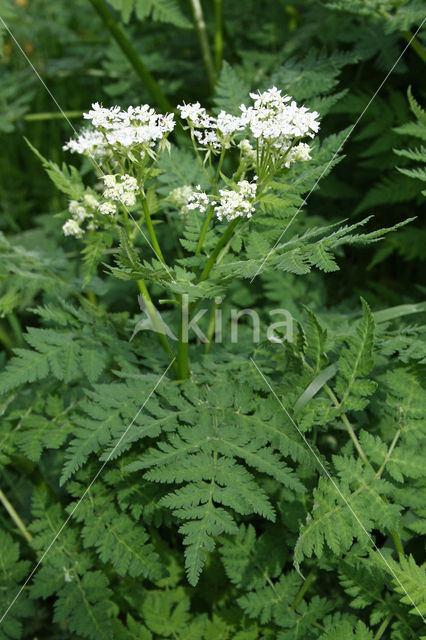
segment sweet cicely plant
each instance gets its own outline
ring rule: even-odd
[[[213,268],[225,260],[237,235],[243,238],[262,215],[274,189],[274,179],[284,176],[292,164],[310,160],[310,146],[302,140],[313,138],[319,127],[318,114],[301,107],[274,87],[262,93],[252,94],[253,106],[241,106],[239,116],[221,110],[217,116],[210,115],[199,103],[179,105],[181,128],[189,134],[201,184],[180,184],[159,200],[157,193],[158,181],[168,182],[161,170],[162,155],[170,153],[169,137],[176,125],[173,114],[160,115],[147,105],[122,110],[118,107],[107,109],[96,103],[84,117],[91,121],[91,126],[65,145],[63,149],[86,155],[92,162],[103,185],[102,194],[89,190],[68,205],[71,216],[63,226],[63,233],[81,238],[85,232],[116,232],[121,236],[123,252],[126,245],[132,249],[132,261],[137,259],[133,250],[140,234],[144,237],[151,251],[145,250],[145,259],[151,253],[161,265],[155,268],[156,279],[161,280],[175,296],[176,303],[182,308],[175,369],[178,379],[189,377],[188,336],[182,319],[189,325],[193,306],[214,290],[201,284],[209,279]],[[153,218],[171,211],[180,217],[180,231],[184,236],[181,243],[187,254],[175,261],[164,252],[158,240]],[[152,303],[145,279],[153,279],[153,269],[134,265],[140,292],[151,310]],[[174,358],[173,352],[163,332],[158,333],[163,348]],[[183,308],[190,295],[191,304]],[[218,275],[213,281],[217,287]]]

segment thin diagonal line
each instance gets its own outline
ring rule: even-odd
[[[66,115],[54,96],[27,55],[2,17],[0,15],[0,20],[20,51],[51,98],[66,121],[77,136],[79,135],[72,123]],[[140,226],[124,204],[123,206],[129,216],[133,221],[140,232],[160,262],[165,268],[173,283],[176,283],[167,265],[163,263],[160,257],[155,249],[152,245]],[[105,174],[94,158],[90,159],[103,177]]]
[[[281,408],[290,420],[292,424],[305,443],[316,460],[337,492],[343,500],[362,529],[365,533],[375,549],[388,568],[394,578],[398,583],[424,622],[426,621],[413,600],[385,558],[380,550],[376,545],[373,539],[362,523],[358,516],[330,474],[313,448],[307,439],[283,404],[273,388],[252,357],[250,356],[251,361],[277,401]]]
[[[174,357],[161,376],[128,426],[96,474],[93,478],[64,522],[53,538],[37,563],[28,576],[0,619],[0,625],[12,607],[21,594],[24,589],[33,576],[56,541],[87,494],[106,466],[114,452],[122,441],[133,424],[141,412],[148,402],[152,395],[160,384],[175,360]]]
[[[367,104],[362,112],[359,116],[342,142],[339,146],[315,183],[304,199],[302,203],[290,220],[282,232],[274,245],[263,260],[253,277],[251,278],[250,283],[255,279],[263,267],[263,266],[271,254],[276,248],[284,235],[299,213],[302,207],[306,205],[307,201],[319,182],[326,172],[335,158],[349,138],[369,107],[376,97],[403,56],[422,27],[426,19],[425,17],[420,25],[412,36],[395,62],[392,66]]]

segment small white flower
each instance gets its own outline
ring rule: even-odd
[[[91,194],[85,194],[83,200],[85,205],[90,208],[93,209],[97,209],[98,205],[98,202],[96,198]]]
[[[115,214],[117,210],[117,206],[113,203],[108,201],[99,205],[99,210],[102,215],[113,215]]]
[[[241,130],[245,128],[245,124],[244,119],[240,117],[234,116],[222,110],[217,117],[216,126],[219,137],[224,144],[225,148],[230,147],[230,142],[236,132]]]
[[[256,152],[248,139],[244,139],[237,145],[240,149],[242,157],[247,164],[254,164],[256,161]]]
[[[102,179],[104,182],[105,187],[111,188],[115,187],[116,183],[116,176],[114,175],[104,175],[103,174]]]
[[[215,210],[216,215],[220,221],[224,219],[230,221],[238,217],[245,217],[250,218],[255,209],[253,202],[256,196],[257,182],[256,184],[257,176],[255,176],[253,183],[243,180],[237,183],[238,190],[227,190],[223,189],[219,191],[220,197],[219,205]]]
[[[63,232],[65,236],[74,236],[78,238],[81,238],[84,232],[76,221],[72,219],[69,219],[62,227]]]
[[[167,197],[167,201],[178,209],[180,215],[185,216],[188,212],[188,204],[189,200],[195,192],[192,186],[187,185],[183,185],[172,190]]]
[[[97,131],[94,129],[85,129],[78,135],[77,139],[71,139],[63,146],[63,150],[68,150],[72,153],[77,153],[86,155],[93,158],[103,156],[108,153],[108,149],[105,143],[105,139],[101,132]]]
[[[71,214],[75,214],[77,212],[77,208],[81,206],[79,202],[75,200],[70,200],[68,207],[68,209]]]
[[[136,179],[129,175],[125,174],[119,177],[119,182],[117,182],[115,175],[104,175],[103,178],[106,188],[103,193],[104,198],[121,202],[121,203],[127,207],[132,207],[136,202],[136,196],[135,194],[139,188]]]
[[[209,199],[206,193],[201,191],[201,186],[197,184],[196,191],[191,194],[188,199],[186,206],[187,210],[191,210],[198,209],[203,213],[209,205]]]
[[[311,159],[310,152],[310,148],[308,144],[304,143],[300,143],[292,148],[288,153],[285,159],[285,166],[288,167],[295,162],[302,162],[307,161]]]

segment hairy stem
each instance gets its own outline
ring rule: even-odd
[[[1,489],[0,490],[0,502],[1,502],[13,521],[16,525],[28,543],[32,540],[32,536],[27,529],[18,514]]]
[[[159,85],[140,58],[136,50],[130,40],[124,32],[103,0],[89,0],[93,7],[100,17],[104,24],[108,29],[146,88],[158,106],[165,111],[171,111],[172,107]]]
[[[212,89],[215,87],[215,69],[208,41],[207,32],[200,0],[191,0],[191,4],[196,28],[200,44],[201,51],[209,82]]]

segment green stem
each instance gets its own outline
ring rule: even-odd
[[[222,21],[222,0],[214,0],[214,20],[215,32],[214,36],[215,58],[215,63],[216,73],[219,74],[221,70],[222,65],[223,53],[223,44]]]
[[[45,112],[26,114],[23,118],[24,121],[37,121],[54,120],[66,118],[68,119],[77,118],[81,118],[83,114],[83,111],[65,111],[61,112],[55,112],[51,113],[49,112]]]
[[[367,467],[371,467],[371,465],[347,417],[345,413],[341,413],[340,416],[345,427],[348,432],[355,447],[360,457],[364,463]],[[328,385],[324,385],[324,389],[332,400],[336,408],[340,408],[340,404],[337,398],[331,389]]]
[[[215,69],[209,46],[205,21],[200,0],[191,0],[191,4],[196,28],[200,44],[201,51],[207,74],[211,88],[214,89],[215,83]]]
[[[233,220],[230,223],[216,245],[205,266],[201,274],[198,282],[201,282],[207,279],[219,253],[222,248],[228,241],[232,236],[234,230],[240,221],[240,217],[238,217]]]
[[[380,640],[383,634],[393,617],[393,614],[389,614],[383,621],[376,633],[374,637],[374,640]]]
[[[295,610],[305,594],[316,577],[317,573],[316,569],[313,569],[307,577],[298,594],[297,595],[290,608],[293,610]]]
[[[23,335],[22,329],[18,317],[12,312],[7,315],[8,320],[17,343],[20,346],[25,346],[25,341]]]
[[[32,536],[27,529],[21,519],[12,505],[6,497],[2,490],[0,488],[0,500],[6,510],[9,514],[16,525],[21,532],[25,539],[29,542],[32,540]]]
[[[160,343],[164,350],[171,358],[175,357],[166,337],[163,332],[163,327],[159,323],[155,308],[145,283],[141,278],[137,282],[139,290],[147,306],[147,311],[150,318],[156,331],[156,334]]]
[[[208,354],[210,353],[212,342],[214,332],[216,327],[215,318],[215,314],[218,306],[215,300],[214,302],[213,300],[210,316],[207,330],[206,335],[207,341],[205,344],[205,353]]]
[[[1,325],[0,326],[0,342],[2,342],[7,351],[12,352],[13,346],[12,342],[9,337],[7,332],[5,331]]]
[[[401,33],[406,40],[421,59],[422,61],[426,63],[426,50],[418,40],[412,36],[411,32],[407,31],[401,31]]]
[[[179,331],[179,338],[177,356],[177,374],[178,380],[185,380],[189,378],[189,368],[188,345],[188,339],[186,327],[188,326],[188,322],[189,308],[187,307],[184,314],[183,299],[181,297],[181,309]],[[184,332],[184,327],[185,329],[185,335]]]
[[[207,231],[214,212],[214,207],[211,207],[204,221],[203,225],[197,245],[195,253],[195,256],[199,254],[202,248]]]
[[[153,98],[159,107],[166,111],[171,111],[172,107],[159,85],[142,61],[133,45],[129,39],[115,19],[112,13],[106,5],[104,0],[89,0],[95,10],[116,41],[118,45]]]
[[[153,249],[158,259],[166,266],[167,266],[159,244],[156,236],[152,221],[147,202],[145,197],[142,197],[141,200],[145,216],[145,220],[148,230]]]
[[[163,328],[159,322],[154,304],[153,303],[147,287],[143,279],[138,279],[137,284],[140,292],[146,304],[147,311],[153,325],[158,339],[165,352],[174,360],[175,358],[174,354],[168,342],[167,338],[163,332]],[[162,262],[165,264],[161,251],[156,238],[145,197],[141,199],[145,213],[145,217],[148,216],[153,236],[152,236],[150,230],[151,240],[154,237],[157,244],[157,255],[162,258]],[[124,207],[124,217],[125,225],[129,241],[132,246],[134,246],[134,239],[130,231],[128,212]],[[176,369],[174,362],[174,368]]]
[[[217,184],[219,180],[221,170],[225,154],[225,148],[223,148],[220,155],[217,169],[215,179],[215,195],[217,192]]]
[[[410,31],[406,30],[401,30],[400,33],[410,45],[422,60],[422,61],[426,63],[426,50],[422,45],[413,35]],[[378,10],[378,12],[384,19],[389,21],[393,19],[392,15],[385,9]]]

